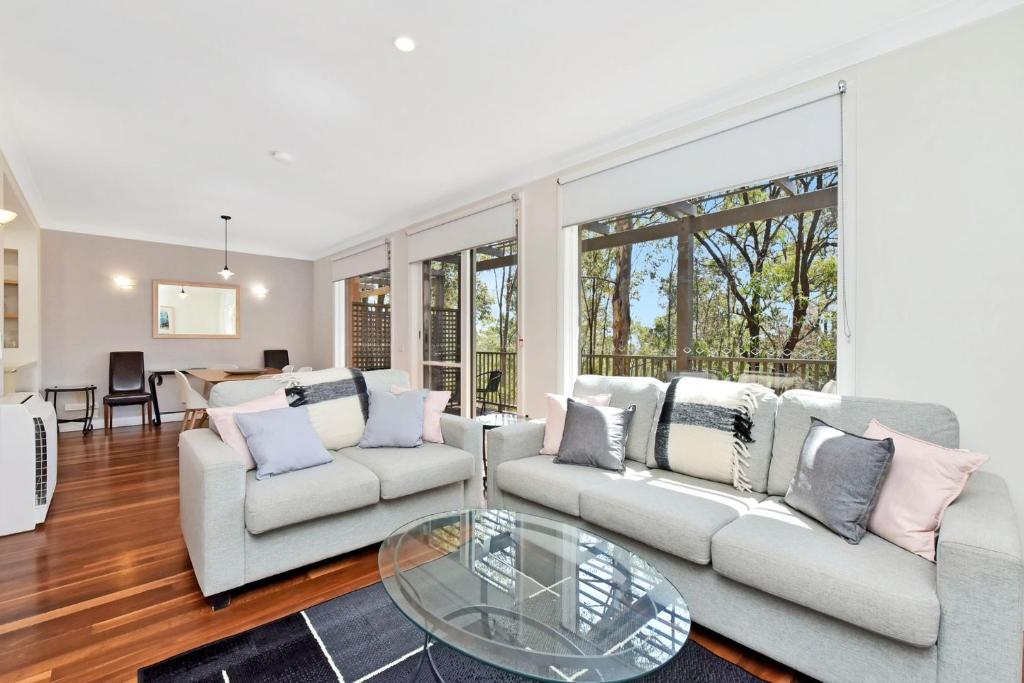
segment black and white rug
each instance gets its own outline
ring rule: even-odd
[[[215,683],[269,682],[284,683],[334,682],[349,683],[410,683],[419,663],[424,638],[423,633],[403,616],[379,583],[259,627],[176,656],[138,671],[142,683],[201,681]],[[651,683],[687,681],[725,683],[751,683],[760,680],[690,640],[679,654],[658,672],[640,680]],[[436,643],[430,648],[441,674],[450,683],[466,681],[518,683],[526,679],[495,669]],[[424,666],[415,683],[432,683],[434,679],[428,666]]]

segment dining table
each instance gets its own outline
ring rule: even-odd
[[[274,368],[255,369],[251,372],[243,372],[213,368],[181,368],[180,372],[197,378],[203,381],[203,394],[208,397],[210,391],[215,384],[227,381],[236,381],[256,379],[272,375],[280,374],[281,370]],[[153,425],[158,426],[162,425],[161,413],[157,396],[157,387],[163,385],[163,378],[174,373],[175,369],[148,370],[150,375],[149,379],[150,391],[153,397]]]
[[[184,372],[189,375],[195,377],[204,383],[203,394],[208,397],[213,386],[221,382],[250,380],[257,379],[272,375],[281,374],[281,370],[276,368],[269,368],[255,369],[250,372],[243,372],[236,370],[229,370],[213,368],[193,368]]]

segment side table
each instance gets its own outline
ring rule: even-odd
[[[473,418],[474,421],[482,425],[484,431],[483,448],[483,463],[484,467],[483,480],[484,491],[486,495],[487,485],[487,432],[493,429],[520,423],[528,420],[529,416],[512,413],[502,412],[497,412],[493,413],[486,413]]]
[[[51,393],[53,396],[54,412],[58,415],[57,424],[83,422],[82,434],[86,434],[93,431],[93,420],[96,404],[96,384],[89,385],[62,385],[46,387],[44,391],[44,400],[49,401]],[[86,400],[85,416],[77,418],[60,418],[57,409],[57,398],[59,393],[80,392],[85,394]]]

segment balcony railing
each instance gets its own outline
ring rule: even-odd
[[[699,356],[690,358],[688,372],[703,373],[712,378],[760,383],[779,393],[791,389],[819,389],[828,381],[835,378],[836,364],[834,360],[730,356]],[[476,356],[477,412],[516,412],[518,407],[517,393],[517,352],[477,351]],[[673,356],[602,354],[586,354],[581,357],[581,374],[588,374],[655,377],[664,380],[669,373],[677,372],[677,358]],[[491,371],[502,373],[495,391],[483,391]]]
[[[778,392],[799,388],[816,390],[835,377],[836,363],[830,359],[810,359],[728,356],[692,356],[685,371],[693,373],[706,373],[709,377],[728,380],[760,383]],[[673,356],[654,356],[607,354],[586,354],[581,357],[581,374],[636,376],[648,376],[664,380],[667,374],[677,372],[677,358]]]
[[[477,393],[476,399],[479,412],[517,412],[517,352],[503,352],[477,351],[475,373],[476,373]],[[490,374],[501,372],[501,378],[495,391],[484,391]]]

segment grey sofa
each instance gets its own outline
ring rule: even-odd
[[[789,508],[782,500],[796,467],[811,415],[858,434],[872,417],[900,431],[949,447],[957,447],[960,433],[955,415],[943,406],[793,391],[763,398],[751,448],[754,493],[744,494],[729,486],[646,467],[643,462],[665,386],[653,379],[580,377],[574,394],[612,393],[612,406],[638,405],[627,447],[627,470],[623,475],[595,469],[554,464],[552,457],[538,455],[545,426],[537,421],[493,430],[488,437],[489,505],[568,521],[638,552],[674,582],[686,599],[696,622],[813,677],[832,681],[1022,681],[1022,550],[1016,519],[1004,481],[990,472],[975,472],[961,497],[947,509],[939,535],[936,564],[869,534],[857,545],[851,545],[813,520]]]
[[[427,443],[416,449],[370,449],[348,448],[333,452],[333,463],[257,481],[253,471],[246,472],[236,454],[210,428],[184,431],[179,440],[180,504],[181,526],[196,577],[204,596],[212,596],[215,608],[225,605],[231,590],[251,582],[378,542],[404,523],[437,512],[483,506],[482,426],[470,420],[446,415],[442,417],[443,444]],[[210,406],[234,405],[274,392],[282,384],[270,379],[220,383],[210,393]],[[364,373],[369,389],[386,389],[392,385],[409,386],[408,374],[402,371],[384,370]]]

